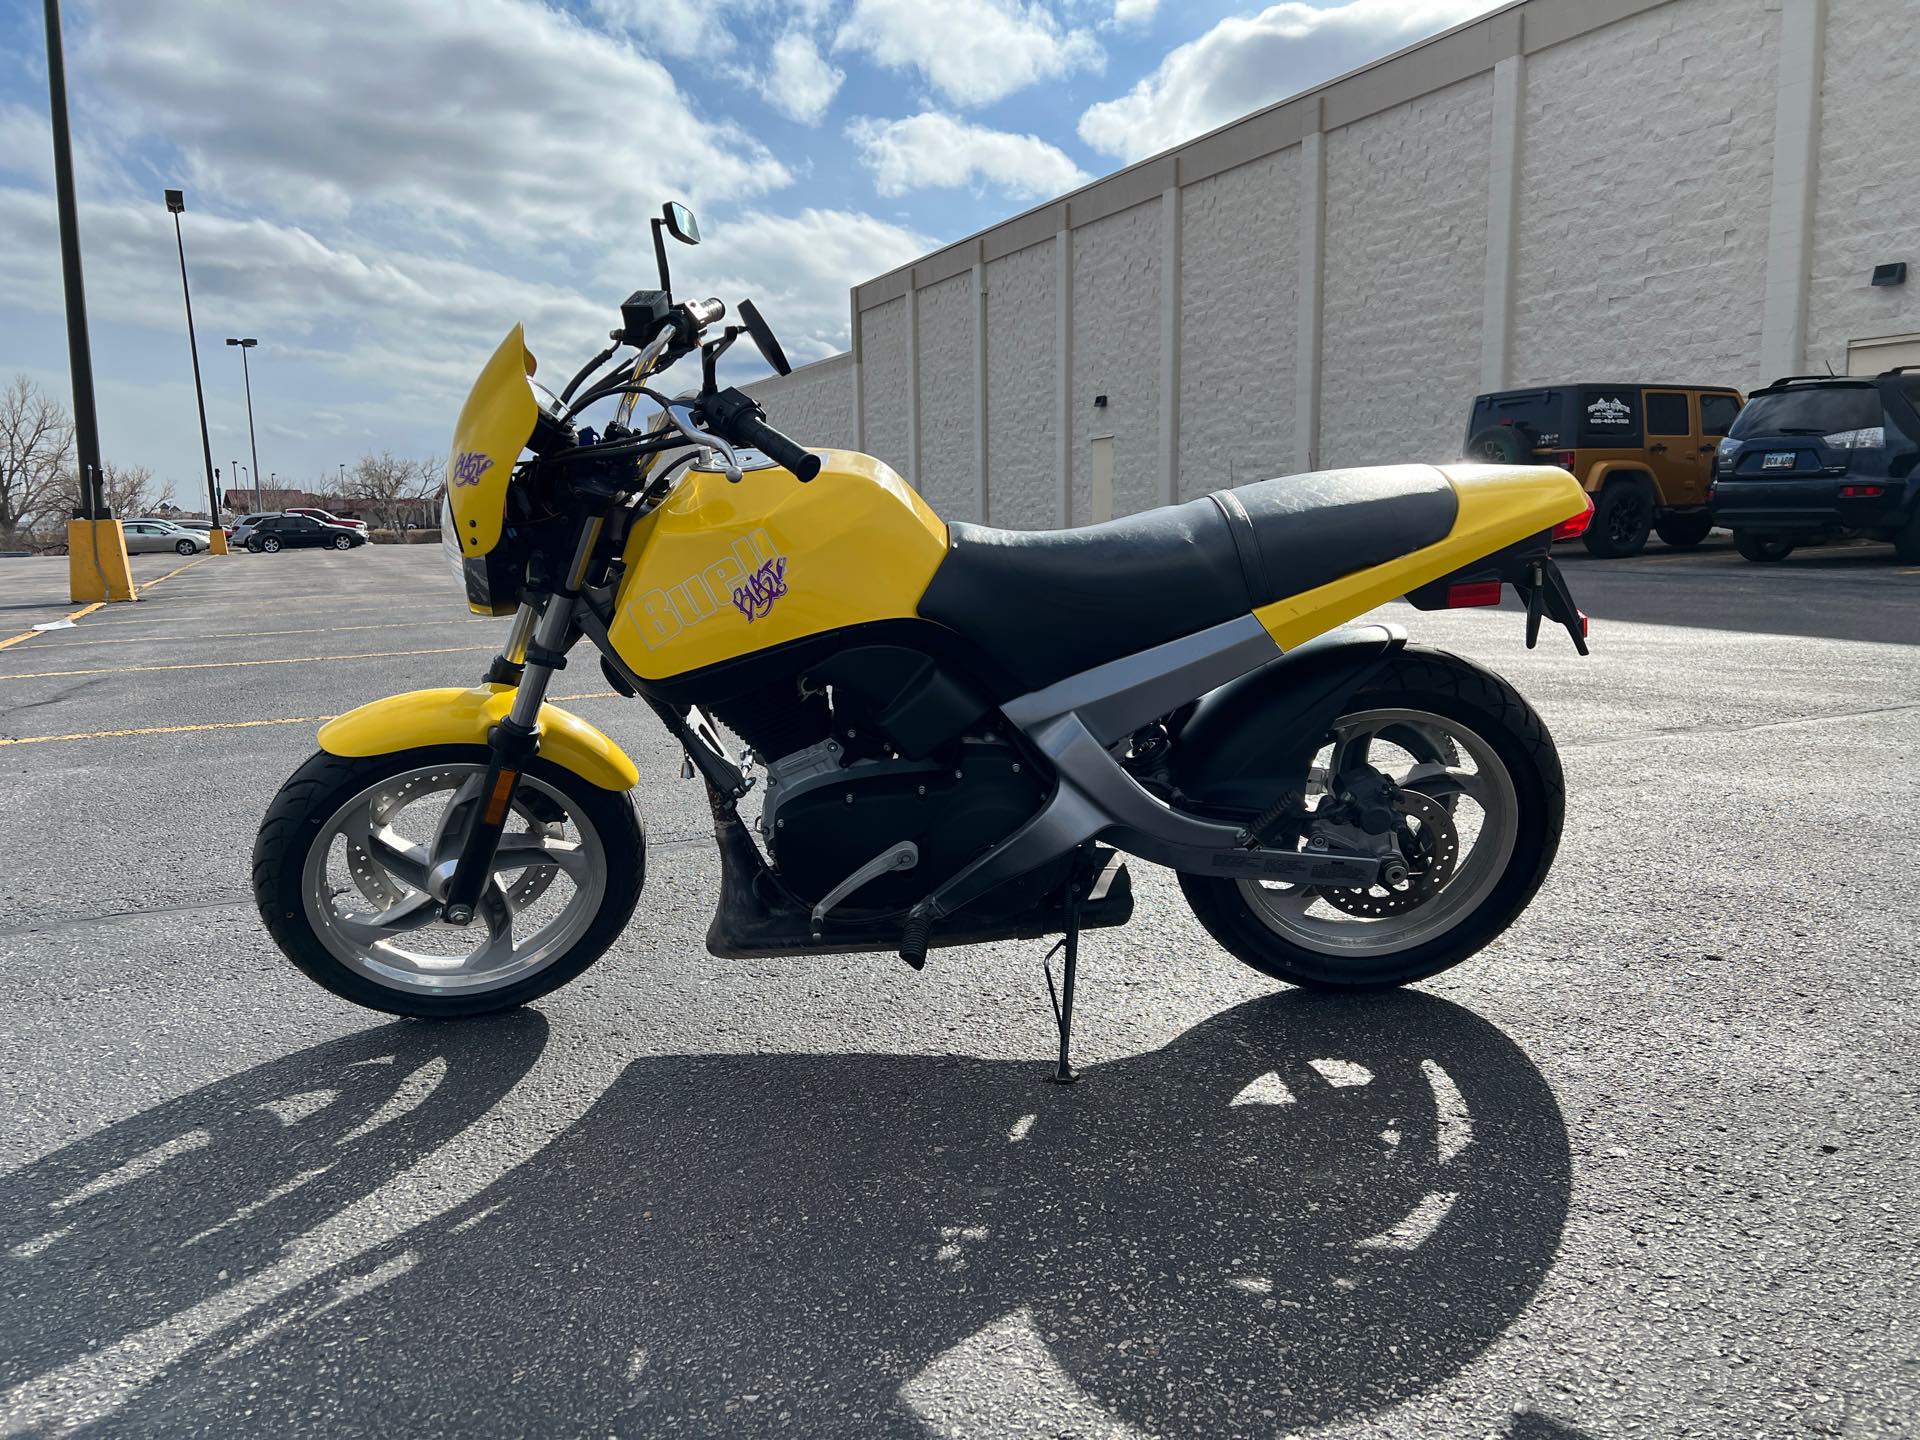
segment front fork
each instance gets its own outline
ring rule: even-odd
[[[508,716],[489,735],[490,758],[480,791],[481,804],[466,834],[446,888],[441,918],[455,926],[469,925],[491,874],[492,862],[510,814],[515,786],[539,748],[538,717],[554,672],[564,667],[580,593],[605,521],[596,515],[585,525],[564,582],[540,606],[524,601],[515,617],[507,642],[489,670],[488,680],[517,685]]]

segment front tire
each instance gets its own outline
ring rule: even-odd
[[[568,983],[600,957],[625,928],[644,883],[644,834],[630,797],[599,787],[552,762],[536,758],[524,772],[490,883],[472,925],[457,929],[439,920],[436,867],[457,855],[489,760],[481,746],[437,746],[372,757],[313,756],[280,788],[262,824],[254,850],[253,889],[262,918],[283,952],[310,978],[332,992],[370,1009],[430,1019],[485,1015],[520,1006]]]
[[[1736,531],[1734,535],[1735,545],[1739,554],[1748,561],[1758,563],[1773,563],[1781,561],[1788,557],[1795,547],[1793,543],[1781,537],[1750,531]]]
[[[183,540],[176,543],[174,547],[176,553],[184,557],[189,557],[195,554],[199,547],[193,542],[189,540]]]
[[[348,536],[337,536],[332,543],[332,547],[339,551],[344,551],[352,548],[354,542]]]
[[[1383,887],[1327,893],[1314,888],[1182,874],[1180,884],[1196,916],[1216,940],[1243,962],[1277,979],[1308,988],[1361,991],[1405,985],[1442,972],[1472,956],[1505,930],[1530,902],[1552,865],[1564,819],[1564,779],[1552,740],[1540,718],[1510,684],[1478,666],[1442,651],[1403,651],[1348,701],[1332,730],[1345,758],[1328,758],[1327,771],[1351,765],[1357,736],[1362,760],[1391,775],[1395,768],[1380,751],[1399,750],[1416,761],[1403,777],[1405,790],[1424,792],[1419,806],[1430,816],[1443,805],[1449,818],[1420,833],[1452,836],[1432,843],[1426,865],[1447,868],[1434,893],[1408,906],[1406,892]],[[1472,826],[1470,850],[1459,829]]]
[[[1689,513],[1676,514],[1670,513],[1660,517],[1655,523],[1655,530],[1664,544],[1670,548],[1683,549],[1694,548],[1704,541],[1713,528],[1711,519],[1708,515]]]

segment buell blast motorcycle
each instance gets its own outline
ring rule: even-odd
[[[1062,1075],[1077,936],[1128,920],[1133,896],[1121,853],[1171,867],[1204,927],[1245,963],[1299,985],[1352,988],[1404,984],[1452,966],[1486,945],[1523,910],[1550,866],[1562,824],[1562,772],[1542,721],[1504,680],[1451,654],[1413,648],[1395,625],[1334,629],[1396,596],[1425,608],[1494,602],[1509,584],[1528,602],[1528,643],[1545,617],[1567,628],[1584,654],[1585,623],[1547,553],[1552,532],[1579,524],[1588,502],[1573,478],[1554,468],[1413,465],[1323,472],[1262,481],[1112,522],[1059,532],[1013,532],[942,520],[892,469],[863,453],[807,449],[772,427],[749,396],[716,383],[716,362],[742,333],[784,374],[781,349],[750,300],[728,326],[723,303],[672,298],[663,235],[697,240],[691,214],[673,204],[653,223],[661,286],[629,297],[611,341],[555,397],[541,389],[517,326],[486,364],[461,413],[452,446],[442,532],[475,614],[513,617],[506,643],[479,686],[399,694],[336,718],[272,803],[254,850],[257,904],[279,945],[315,981],[364,1006],[418,1016],[468,1016],[522,1004],[580,975],[628,925],[645,873],[635,765],[604,733],[544,699],[556,670],[596,650],[608,684],[650,706],[706,786],[720,854],[720,887],[707,945],[719,957],[893,950],[917,969],[935,946],[1060,935]],[[699,392],[674,399],[647,383],[679,359],[699,356]],[[597,431],[585,412],[614,404]]]

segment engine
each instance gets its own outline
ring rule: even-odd
[[[849,762],[841,741],[830,738],[769,766],[760,826],[770,859],[785,885],[810,903],[818,900],[864,863],[902,840],[914,842],[920,855],[915,867],[878,876],[846,901],[849,911],[889,911],[910,906],[1027,821],[1044,803],[1048,787],[1011,744],[983,736],[960,741],[939,759],[865,758]],[[1025,903],[1023,886],[1008,902]]]

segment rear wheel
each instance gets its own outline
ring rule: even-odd
[[[1214,938],[1245,963],[1275,978],[1315,989],[1372,989],[1407,984],[1449,969],[1483,948],[1518,917],[1543,881],[1557,850],[1564,810],[1563,775],[1546,726],[1512,687],[1486,670],[1443,652],[1406,651],[1349,701],[1316,759],[1308,793],[1310,815],[1335,811],[1337,777],[1368,769],[1395,782],[1391,847],[1407,873],[1395,882],[1358,889],[1181,875],[1181,886],[1195,913]]]
[[[1623,558],[1640,553],[1644,548],[1653,523],[1654,503],[1650,488],[1633,480],[1615,480],[1606,485],[1596,500],[1594,513],[1582,540],[1590,553],[1599,558]]]
[[[1671,548],[1692,548],[1703,542],[1712,529],[1712,521],[1709,515],[1690,513],[1667,513],[1655,522],[1655,530],[1664,544]]]
[[[1920,564],[1920,501],[1917,501],[1907,524],[1895,537],[1893,542],[1897,559],[1906,564]]]
[[[542,759],[526,769],[473,924],[458,928],[441,922],[439,895],[477,807],[489,754],[478,746],[441,746],[369,758],[315,754],[285,783],[269,808],[255,845],[253,879],[256,902],[271,934],[295,965],[326,989],[369,1008],[405,1015],[446,1018],[490,1013],[524,1004],[572,980],[604,953],[629,920],[644,880],[644,836],[631,800]]]
[[[1749,561],[1759,563],[1771,563],[1783,560],[1796,548],[1792,542],[1781,537],[1750,531],[1734,531],[1735,546],[1739,554]]]
[[[267,553],[277,553],[282,547],[282,543],[278,538],[269,536],[258,543],[258,549]]]

